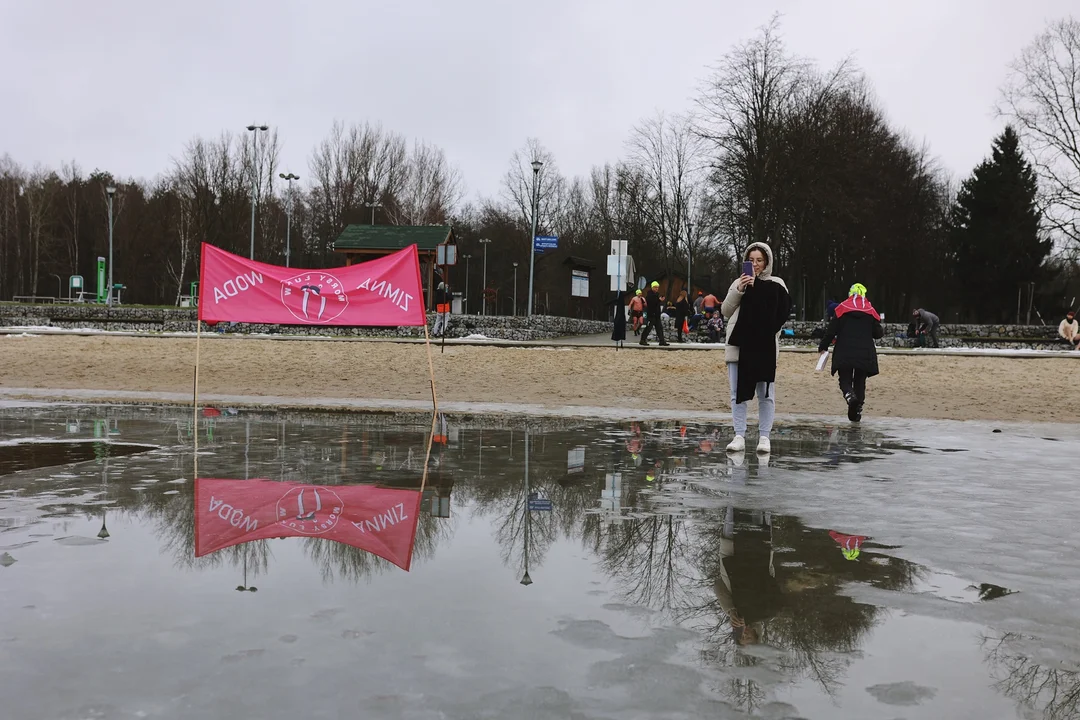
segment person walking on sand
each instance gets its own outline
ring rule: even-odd
[[[635,296],[631,299],[629,305],[632,328],[635,336],[639,335],[642,327],[645,304],[644,298],[642,296],[642,292],[640,289],[635,291]]]
[[[1075,318],[1075,313],[1071,310],[1066,313],[1066,316],[1059,325],[1058,332],[1060,337],[1071,345],[1072,349],[1080,350],[1080,326]]]
[[[838,375],[839,386],[848,407],[848,420],[859,423],[865,399],[866,379],[879,373],[875,340],[882,338],[884,333],[879,313],[866,297],[867,289],[860,283],[854,283],[849,290],[849,297],[835,308],[835,316],[830,322],[818,347],[820,353],[827,352],[835,337],[836,343],[832,358],[831,375]]]
[[[757,394],[759,411],[759,439],[757,453],[768,454],[771,450],[770,434],[775,413],[775,380],[779,351],[779,332],[790,315],[790,297],[785,282],[772,274],[774,259],[773,251],[766,243],[755,242],[748,247],[744,255],[752,274],[745,273],[732,283],[721,306],[722,314],[727,321],[725,359],[728,372],[735,437],[727,447],[728,453],[744,451],[747,425],[748,402]]]
[[[921,331],[929,335],[933,348],[939,348],[938,332],[940,324],[938,316],[922,308],[918,308],[913,311],[912,316],[916,319],[917,332]]]
[[[646,323],[639,344],[646,347],[650,331],[655,327],[660,346],[669,346],[664,338],[661,314],[663,309],[659,292],[659,282],[653,281],[645,297],[646,313]]]

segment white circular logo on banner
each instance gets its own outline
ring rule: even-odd
[[[277,515],[278,523],[294,531],[308,535],[317,535],[327,532],[335,527],[344,509],[344,503],[335,492],[325,487],[301,486],[290,490],[280,498],[277,504]]]
[[[348,297],[341,281],[333,275],[323,272],[311,272],[298,275],[283,281],[281,288],[281,302],[300,323],[329,323],[341,315],[348,306]]]

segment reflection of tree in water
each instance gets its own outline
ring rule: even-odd
[[[600,547],[600,564],[604,571],[620,585],[623,602],[655,609],[671,610],[677,615],[684,609],[695,605],[694,594],[701,584],[691,563],[695,554],[694,541],[685,522],[668,515],[658,515],[647,518],[616,524],[604,531],[596,524],[597,537]]]
[[[336,580],[358,582],[390,570],[400,573],[400,569],[385,559],[356,547],[320,538],[305,538],[304,543],[305,554],[319,567],[324,581],[329,582]],[[434,517],[427,512],[421,511],[418,522],[412,561],[431,559],[440,543],[448,539],[453,534],[453,527],[447,520]]]
[[[982,646],[986,652],[985,657],[995,681],[995,688],[1024,708],[1028,708],[1042,713],[1044,720],[1071,720],[1080,716],[1080,673],[1071,670],[1050,668],[1039,664],[1030,658],[1030,652],[1018,647],[1025,639],[1017,633],[1006,633],[999,637],[982,637]]]

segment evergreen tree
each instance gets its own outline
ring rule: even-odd
[[[1018,288],[1023,287],[1025,299],[1029,283],[1041,281],[1044,262],[1051,250],[1052,242],[1041,230],[1041,214],[1036,205],[1037,183],[1036,175],[1020,150],[1018,136],[1010,125],[993,142],[992,157],[980,163],[962,184],[951,212],[950,225],[951,256],[954,263],[951,274],[955,279],[957,299],[971,320],[1001,322],[1015,317]]]

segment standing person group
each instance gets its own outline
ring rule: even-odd
[[[838,375],[839,386],[848,407],[848,420],[859,423],[865,399],[866,379],[879,374],[875,340],[882,338],[884,333],[880,315],[867,298],[867,288],[860,283],[856,283],[849,289],[849,297],[837,306],[818,347],[819,352],[826,353],[835,338],[836,344],[832,360],[831,375]]]
[[[774,259],[772,248],[758,241],[747,248],[744,259],[749,265],[741,276],[732,283],[721,306],[721,312],[727,321],[725,357],[728,373],[735,438],[727,446],[728,453],[744,451],[747,426],[748,402],[757,395],[759,414],[759,439],[756,452],[764,454],[771,453],[770,435],[775,413],[775,380],[779,349],[780,330],[789,318],[791,301],[785,282],[772,274]]]

